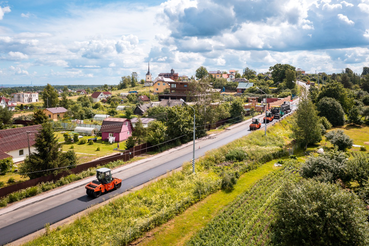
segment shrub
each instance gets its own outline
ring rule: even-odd
[[[332,124],[329,122],[327,118],[323,116],[323,117],[320,118],[320,120],[325,129],[328,130],[332,128]]]
[[[360,151],[367,151],[366,146],[361,146],[360,149]]]
[[[327,133],[325,136],[328,141],[334,145],[338,147],[338,149],[344,151],[348,148],[351,148],[353,144],[353,140],[347,135],[345,134],[343,130],[337,130]]]
[[[93,145],[95,143],[91,140],[89,140],[88,143],[88,145]]]
[[[296,155],[292,155],[288,157],[291,159],[297,160],[297,159]]]
[[[100,147],[97,147],[96,151],[100,151]]]
[[[65,133],[63,134],[65,143],[70,143],[71,141],[71,139],[68,133]]]
[[[323,124],[320,124],[321,133],[322,135],[326,134],[326,129]]]
[[[273,245],[368,245],[368,239],[369,231],[367,219],[367,213],[365,210],[365,204],[354,194],[342,189],[336,185],[318,182],[311,180],[304,180],[297,184],[286,183],[282,188],[279,196],[273,209],[275,211],[274,222],[271,227],[271,237]]]
[[[4,174],[10,170],[13,166],[13,161],[11,157],[10,157],[0,160],[0,173],[3,173]]]
[[[222,176],[221,188],[224,190],[229,191],[233,190],[234,188],[234,186],[237,182],[237,178],[235,174],[234,173],[224,172]]]
[[[26,197],[31,197],[36,195],[40,193],[41,191],[38,186],[32,186],[34,187],[30,187],[26,189]]]
[[[8,184],[15,183],[15,179],[12,177],[10,178],[9,178],[7,182]]]
[[[74,145],[73,144],[70,148],[70,149],[74,149]]]
[[[365,96],[364,96],[362,100],[363,103],[367,106],[369,106],[369,95]]]
[[[241,149],[234,149],[232,150],[228,153],[226,155],[226,160],[229,161],[242,161],[246,159],[247,158],[247,154]]]
[[[0,188],[4,186],[4,182],[2,181],[0,181]]]
[[[77,143],[79,139],[79,134],[75,133],[73,136],[73,139],[74,143]]]
[[[86,144],[87,140],[86,139],[83,139],[79,140],[79,144],[78,142],[79,145]]]
[[[344,125],[344,116],[345,114],[343,109],[340,103],[333,98],[326,97],[324,98],[323,98],[318,102],[317,107],[320,116],[322,116],[326,117],[328,121],[333,125],[331,126],[340,126]]]

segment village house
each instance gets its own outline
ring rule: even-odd
[[[157,76],[161,77],[168,78],[175,81],[178,80],[179,76],[178,73],[175,73],[174,68],[173,70],[172,68],[170,73],[161,73]]]
[[[31,153],[35,153],[35,147],[34,147],[36,135],[41,128],[41,125],[34,125],[32,126],[28,126],[19,128],[15,128],[0,130],[0,159],[4,159],[10,157],[11,157],[14,163],[22,161],[29,155],[28,148],[29,147]],[[29,138],[29,143],[28,141]]]
[[[169,83],[172,82],[174,82],[175,81],[169,78],[166,78],[162,76],[158,76],[154,81],[153,88],[155,94],[160,93],[162,93],[166,90],[164,89],[169,89],[170,87]]]
[[[85,90],[81,89],[82,90],[76,90],[76,94],[79,95],[87,95],[87,92]]]
[[[38,92],[21,92],[19,93],[13,93],[12,96],[12,102],[28,103],[37,102],[39,101],[38,94]]]
[[[253,83],[247,82],[239,82],[237,88],[237,93],[244,93],[244,91],[251,87],[253,87]]]
[[[140,96],[136,99],[140,102],[150,102],[150,100],[146,95],[142,95]]]
[[[43,112],[49,117],[47,118],[54,120],[52,121],[57,121],[59,119],[63,118],[65,114],[68,110],[63,107],[56,107],[54,108],[45,108]]]
[[[98,102],[102,100],[112,96],[113,95],[109,92],[94,92],[94,94],[93,92],[91,96],[92,98],[94,103]]]
[[[101,127],[102,139],[104,141],[115,142],[119,142],[127,140],[132,134],[132,126],[130,120],[123,118],[108,118],[104,119]]]
[[[153,118],[133,118],[130,120],[133,128],[135,128],[135,127],[139,120],[141,120],[141,122],[144,128],[147,128],[150,122],[157,120]]]
[[[4,97],[0,97],[0,106],[4,108],[7,107],[10,111],[14,111],[16,106],[18,105],[15,103],[13,103],[10,101],[11,100]]]
[[[212,77],[217,79],[222,78],[222,72],[219,70],[215,71],[209,71],[208,74],[210,74]]]
[[[179,105],[183,105],[183,101],[182,103],[180,100],[162,99],[161,101],[157,102],[144,103],[143,105],[137,105],[135,109],[134,110],[134,114],[137,115],[143,115],[149,108],[154,107],[160,106],[165,107],[171,107]]]

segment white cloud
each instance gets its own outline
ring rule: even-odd
[[[14,75],[29,75],[28,71],[20,69],[22,68],[20,67],[18,67],[10,66],[10,71],[12,71]]]
[[[364,37],[369,38],[369,29],[366,29],[364,34],[363,35]]]
[[[369,14],[369,4],[364,3],[360,3],[359,5],[358,3],[358,6],[362,12],[367,13]]]
[[[322,8],[324,10],[328,10],[330,11],[338,9],[342,9],[342,5],[340,4],[333,4],[325,3]]]
[[[21,17],[25,18],[29,18],[31,14],[30,13],[26,13],[28,14],[21,13]]]
[[[354,4],[344,1],[340,2],[345,5],[347,7],[353,7],[354,5]]]
[[[2,20],[5,13],[7,13],[11,12],[11,9],[8,7],[2,7],[4,8],[0,7],[0,20]]]
[[[339,14],[337,15],[339,19],[350,25],[353,25],[354,23],[355,22],[351,20],[346,16],[342,14]]]
[[[10,59],[13,60],[21,60],[28,59],[28,55],[24,54],[20,52],[9,52],[8,54]]]

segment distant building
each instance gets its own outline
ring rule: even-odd
[[[158,76],[154,81],[153,85],[153,89],[155,94],[159,93],[163,93],[165,89],[169,89],[170,87],[169,83],[172,82],[174,82],[175,81],[169,78],[166,78],[162,76]]]
[[[38,102],[39,100],[38,95],[39,97],[38,92],[22,92],[18,93],[13,93],[12,96],[12,101],[14,102],[27,103]]]
[[[141,102],[150,102],[151,101],[146,95],[142,95],[138,97],[137,100]]]
[[[160,77],[169,78],[175,81],[178,80],[179,76],[178,73],[175,73],[174,68],[173,70],[172,68],[170,73],[160,73],[158,76]]]
[[[132,134],[132,126],[130,120],[123,118],[105,118],[103,122],[100,130],[102,134],[102,140],[109,140],[109,142],[112,137],[114,141],[115,142],[119,142],[127,140]]]
[[[245,83],[244,81],[243,83],[239,83],[237,89],[237,93],[244,93],[245,90],[253,86],[253,83],[247,82]]]
[[[297,72],[301,72],[301,74],[305,75],[305,71],[300,68],[297,68],[296,70]]]
[[[217,79],[222,78],[222,72],[219,70],[216,71],[210,71],[207,73],[211,75],[212,76],[214,77],[212,78],[219,78]]]
[[[4,108],[7,107],[10,111],[14,111],[16,106],[18,105],[15,103],[13,103],[10,101],[11,100],[4,97],[0,97],[0,106]]]
[[[165,107],[171,107],[179,105],[184,105],[182,104],[184,103],[179,100],[165,99],[160,100],[162,101],[156,102],[145,103],[142,105],[137,105],[135,109],[134,110],[134,114],[137,115],[143,115],[149,108],[154,107],[160,106]]]
[[[152,76],[150,72],[150,63],[148,63],[148,72],[146,74],[144,86],[146,87],[151,86],[153,85],[152,78]]]
[[[83,90],[78,90],[75,92],[79,95],[87,95],[87,92],[86,91],[82,89]]]
[[[112,96],[113,95],[109,92],[94,92],[94,94],[93,92],[91,96],[92,98],[94,103],[101,101],[103,99],[105,99]]]
[[[68,110],[63,107],[56,107],[54,108],[45,108],[43,112],[49,117],[47,118],[54,120],[52,121],[57,121],[59,119],[63,118],[65,114]]]

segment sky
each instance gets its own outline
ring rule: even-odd
[[[53,85],[70,84],[118,84],[121,77],[137,72],[140,79],[145,77],[149,61],[153,79],[160,73],[169,72],[172,68],[181,75],[193,76],[198,67],[205,66],[208,71],[220,70],[225,71],[235,69],[241,71],[247,66],[259,73],[268,71],[269,67],[279,63],[292,65],[309,73],[321,72],[332,73],[339,73],[347,66],[360,75],[364,66],[369,66],[369,0],[349,0],[345,1],[327,0],[172,0],[165,1],[123,0],[88,0],[16,0],[0,1],[0,84],[23,84],[44,85],[48,83]]]

